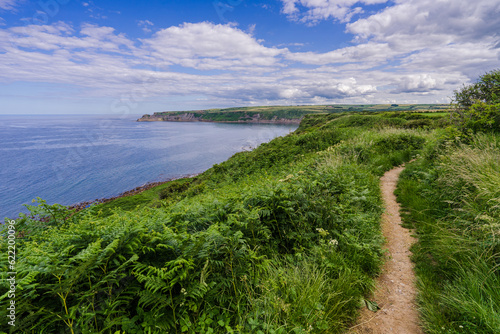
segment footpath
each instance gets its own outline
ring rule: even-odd
[[[385,248],[387,257],[380,276],[377,280],[376,290],[372,298],[381,309],[374,313],[367,309],[363,310],[357,325],[351,327],[349,334],[424,334],[418,325],[419,321],[419,316],[416,304],[416,297],[415,276],[412,263],[410,259],[410,247],[417,240],[411,236],[411,231],[401,226],[400,207],[394,194],[399,176],[405,167],[397,167],[385,173],[381,180],[381,191],[385,206],[385,212],[382,217],[382,230],[386,240]]]

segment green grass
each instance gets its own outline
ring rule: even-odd
[[[306,117],[297,132],[262,145],[250,152],[239,153],[194,178],[173,181],[134,196],[126,197],[72,214],[65,207],[43,203],[29,208],[33,215],[21,217],[17,223],[17,280],[20,293],[16,298],[16,333],[117,333],[326,333],[340,333],[355,322],[361,301],[369,295],[382,263],[382,237],[379,224],[382,210],[378,177],[384,172],[425,152],[434,137],[431,128],[410,129],[404,126],[409,121],[398,113],[377,114],[319,114]],[[0,309],[8,302],[6,280],[2,279],[0,287]],[[2,267],[7,265],[6,252],[2,243]]]
[[[419,241],[413,249],[418,279],[419,299],[423,323],[427,333],[498,333],[500,329],[500,272],[499,213],[500,193],[500,147],[497,135],[476,135],[470,144],[454,144],[443,139],[435,141],[427,147],[421,159],[407,167],[401,176],[401,180],[398,186],[398,197],[408,214],[403,218],[407,224],[417,229]]]
[[[188,185],[196,179],[194,178],[181,178],[183,179],[173,180],[163,184],[144,191],[134,195],[121,197],[105,203],[95,205],[95,209],[100,212],[101,217],[105,217],[110,215],[115,211],[119,209],[129,211],[146,206],[151,206],[160,205],[160,199],[165,199],[169,197],[175,197],[176,193],[168,190],[178,187],[182,188]],[[162,196],[163,192],[167,195]]]
[[[381,112],[418,113],[422,117],[437,118],[447,116],[448,112],[438,112],[449,109],[449,105],[439,104],[411,104],[391,105],[387,104],[367,105],[339,105],[295,106],[267,106],[247,107],[203,110],[183,111],[159,112],[155,113],[154,116],[181,115],[188,113],[193,114],[198,119],[215,122],[243,122],[251,120],[253,116],[258,114],[262,120],[280,119],[284,119],[288,120],[293,119],[297,120],[309,114],[360,112]]]

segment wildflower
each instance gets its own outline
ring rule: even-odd
[[[335,239],[331,239],[328,244],[333,247],[337,246],[338,245],[338,241]]]
[[[185,295],[187,294],[187,292],[183,287],[180,292],[181,293]]]

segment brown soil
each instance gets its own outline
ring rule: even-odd
[[[350,328],[349,334],[386,334],[390,333],[401,334],[422,334],[423,332],[418,324],[419,320],[418,312],[415,302],[416,292],[413,265],[409,257],[411,253],[409,249],[416,240],[411,235],[411,231],[401,226],[401,218],[399,214],[400,207],[396,200],[394,193],[399,176],[404,167],[398,167],[387,172],[381,179],[381,187],[382,195],[385,205],[385,212],[382,217],[382,230],[386,240],[387,259],[383,267],[381,276],[377,280],[376,291],[371,299],[377,303],[381,309],[375,313],[367,309],[363,309],[357,325]]]

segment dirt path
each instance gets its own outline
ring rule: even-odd
[[[400,207],[396,200],[394,193],[399,176],[404,167],[399,167],[386,172],[381,179],[381,189],[386,211],[382,217],[382,230],[386,240],[387,260],[383,267],[381,276],[377,279],[377,288],[371,300],[375,301],[382,308],[375,313],[365,308],[362,312],[360,319],[357,325],[351,328],[349,334],[387,334],[391,333],[400,334],[422,334],[423,332],[418,325],[418,313],[415,303],[416,292],[413,265],[409,258],[411,253],[409,247],[416,241],[411,235],[410,230],[402,227],[399,212]]]

